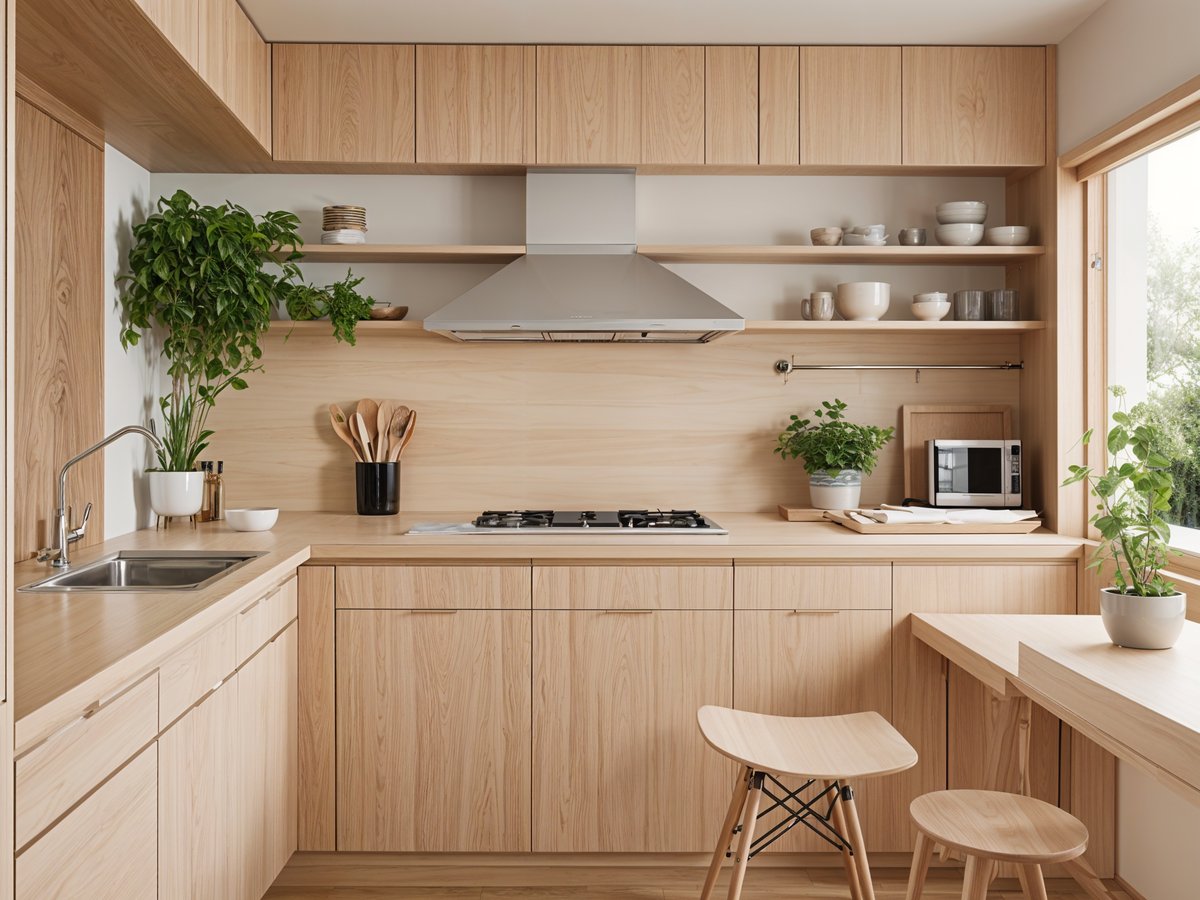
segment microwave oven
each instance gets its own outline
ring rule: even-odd
[[[1019,508],[1022,504],[1022,469],[1021,442],[1017,440],[931,440],[927,442],[929,501],[933,507],[976,507],[987,508],[1008,507]]]

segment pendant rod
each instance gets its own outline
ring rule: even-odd
[[[1024,370],[1023,362],[1012,363],[1008,362],[997,364],[931,364],[927,365],[905,364],[796,364],[786,360],[779,360],[773,365],[776,373],[786,375],[794,371],[811,370],[980,370]]]

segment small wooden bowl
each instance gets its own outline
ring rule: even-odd
[[[404,319],[410,308],[406,306],[384,306],[382,307],[373,307],[370,313],[371,320],[400,320]]]

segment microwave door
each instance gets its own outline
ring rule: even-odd
[[[1002,476],[1002,464],[1003,450],[999,447],[959,446],[937,445],[936,450],[936,463],[935,470],[937,506],[1000,506],[1005,504],[1006,499]]]

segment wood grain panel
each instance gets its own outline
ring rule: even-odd
[[[931,406],[905,405],[902,410],[903,420],[901,435],[904,455],[904,489],[906,497],[929,500],[928,455],[927,441],[935,439],[959,439],[964,440],[987,439],[1009,439],[1013,437],[1010,407],[999,405],[976,404],[960,406]]]
[[[335,572],[332,566],[305,566],[298,570],[298,702],[299,716],[298,739],[298,849],[303,851],[336,850],[335,624]]]
[[[6,514],[0,517],[0,565],[2,592],[0,596],[0,755],[0,808],[8,811],[14,808],[14,704],[10,699],[14,667],[14,595],[12,526],[13,458],[12,432],[13,416],[12,389],[14,368],[12,336],[14,319],[13,262],[14,125],[15,117],[14,72],[15,46],[15,2],[8,0],[0,6],[0,60],[4,75],[0,82],[0,122],[3,128],[0,145],[3,149],[4,163],[0,170],[0,322],[5,338],[0,344],[0,374],[4,387],[0,389],[0,499]],[[13,815],[0,816],[0,900],[11,900],[15,883],[14,836]]]
[[[533,572],[533,599],[535,609],[554,609],[643,610],[650,609],[731,609],[733,601],[733,566],[655,566],[615,565],[611,566],[535,566]]]
[[[236,636],[237,658],[240,665],[296,617],[298,601],[297,577],[292,577],[242,609],[236,618]]]
[[[276,44],[273,49],[274,156],[276,160],[356,163],[415,162],[415,53],[413,45],[389,44]]]
[[[758,149],[759,68],[758,47],[712,46],[705,48],[705,163],[711,165],[754,165],[759,162]]]
[[[710,849],[714,826],[721,821],[734,777],[733,766],[705,745],[696,728],[696,709],[706,704],[729,706],[732,701],[732,614],[721,611],[658,611],[646,613],[587,611],[538,611],[534,613],[534,729],[533,850],[539,852],[698,852]]]
[[[201,0],[137,0],[137,3],[163,35],[188,63],[195,69],[200,70],[200,23],[202,15]]]
[[[826,47],[810,46],[800,48],[800,163],[806,165],[900,165],[902,158],[901,125],[902,56],[900,47]]]
[[[13,237],[15,258],[13,419],[14,463],[23,476],[14,483],[14,554],[25,559],[49,544],[57,471],[66,460],[103,437],[104,382],[103,373],[104,310],[102,296],[103,153],[26,102],[16,102],[15,215],[25,224]],[[98,542],[103,530],[103,454],[96,454],[73,468],[68,482],[68,503],[74,507],[76,525],[88,500],[94,503],[93,517],[85,545]]]
[[[237,664],[236,635],[235,622],[230,618],[164,661],[159,668],[159,728],[165,728],[221,681],[233,672]]]
[[[265,149],[271,148],[271,47],[265,43],[236,0],[207,0],[201,5],[198,23],[198,71],[203,79]]]
[[[533,120],[533,83],[526,83],[526,47],[507,45],[419,45],[416,49],[416,163],[472,163],[519,164],[532,160],[534,148],[526,145],[526,119]]]
[[[641,162],[651,164],[704,164],[705,154],[705,49],[698,46],[646,46],[642,49],[641,124]]]
[[[339,610],[337,616],[338,849],[342,851],[517,852],[530,850],[530,717],[531,613],[527,611],[463,611],[451,612]]]
[[[537,164],[635,164],[640,161],[641,141],[641,48],[630,46],[537,46]]]
[[[735,567],[735,603],[737,609],[812,610],[891,609],[892,579],[891,565],[739,565]]]
[[[800,47],[762,46],[759,51],[759,163],[763,165],[797,165],[800,161]]]
[[[903,47],[903,162],[907,165],[990,165],[1041,166],[1047,162],[1047,64],[1045,47],[943,47]]]
[[[530,609],[530,569],[528,565],[500,566],[426,566],[339,566],[336,573],[337,591],[337,608],[390,609]]]
[[[157,900],[157,750],[152,746],[143,751],[128,765],[19,857],[16,864],[16,900],[38,900],[55,897],[67,898],[86,897],[90,900]]]
[[[890,720],[892,711],[891,620],[890,610],[762,610],[737,611],[734,626],[734,706],[740,709],[780,716],[822,716],[874,710]],[[907,818],[906,808],[893,809],[877,801],[877,782],[870,780],[853,785],[869,849],[876,851],[904,851],[903,826]],[[773,847],[788,852],[826,850],[829,845],[804,828],[797,828]],[[764,830],[779,818],[774,816],[764,823]]]

